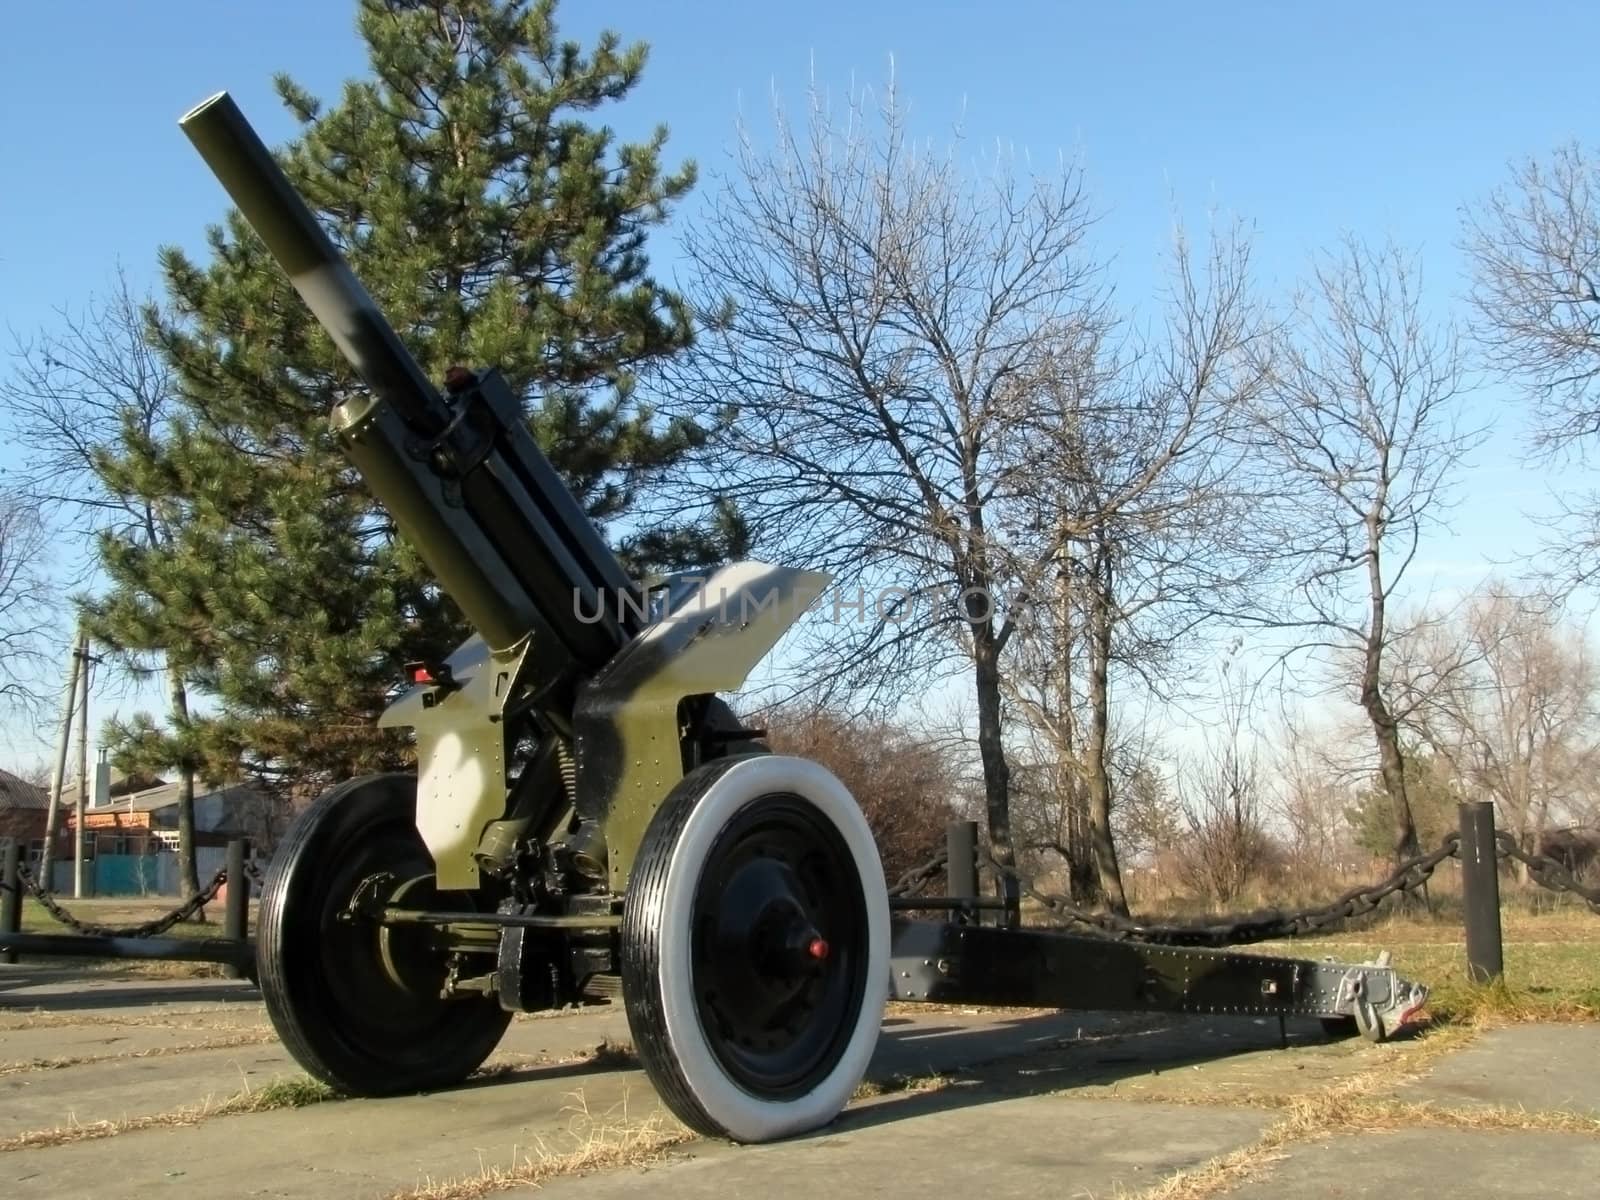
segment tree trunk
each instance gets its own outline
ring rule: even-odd
[[[184,899],[192,898],[199,891],[195,841],[194,785],[195,772],[193,763],[186,756],[178,763],[179,785],[177,817],[179,839],[178,860],[180,888]],[[189,715],[185,686],[179,673],[169,666],[168,672],[172,720],[179,733],[187,729]],[[203,911],[196,916],[200,920],[205,920]]]
[[[1073,578],[1070,571],[1063,569],[1058,572],[1056,622],[1060,648],[1061,681],[1059,687],[1060,724],[1056,735],[1057,764],[1056,777],[1065,824],[1061,839],[1067,867],[1069,896],[1075,905],[1088,908],[1099,904],[1103,897],[1097,868],[1076,718],[1074,712],[1073,680],[1075,644],[1073,602],[1074,597]]]
[[[992,627],[986,623],[975,623],[972,629],[978,721],[978,740],[984,787],[987,820],[992,851],[997,862],[1005,867],[1014,868],[1016,862],[1009,816],[1009,768],[1002,739],[1001,694],[999,651]]]
[[[1418,841],[1406,787],[1398,724],[1387,706],[1381,691],[1382,651],[1386,634],[1386,595],[1383,583],[1381,561],[1382,531],[1379,518],[1388,493],[1383,489],[1366,521],[1370,617],[1364,647],[1360,702],[1369,719],[1379,754],[1380,774],[1391,803],[1394,833],[1394,859],[1396,863],[1418,854]]]
[[[1394,837],[1394,858],[1397,863],[1418,853],[1419,845],[1409,803],[1404,775],[1403,758],[1399,743],[1398,728],[1376,688],[1363,688],[1362,703],[1372,725],[1380,762],[1380,774],[1392,806]]]
[[[1070,822],[1067,846],[1069,850],[1068,875],[1069,893],[1073,903],[1083,907],[1091,907],[1100,903],[1104,895],[1100,881],[1087,799],[1082,787],[1075,787],[1071,799]]]
[[[1096,574],[1090,593],[1092,598],[1089,626],[1090,669],[1089,694],[1091,710],[1087,744],[1090,835],[1100,882],[1109,910],[1125,916],[1129,913],[1111,828],[1111,793],[1107,759],[1107,740],[1109,721],[1109,696],[1108,673],[1112,636],[1110,564],[1105,546],[1101,546],[1097,555]]]
[[[1516,832],[1518,843],[1524,851],[1530,854],[1537,853],[1538,848],[1540,824],[1534,813],[1534,806],[1530,801],[1524,808],[1520,826]],[[1516,865],[1517,879],[1520,886],[1527,887],[1531,881],[1531,874],[1528,864],[1519,860]]]

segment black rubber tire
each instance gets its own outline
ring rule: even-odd
[[[257,970],[269,1017],[292,1056],[311,1075],[346,1095],[375,1096],[430,1090],[457,1084],[485,1061],[501,1039],[512,1016],[489,997],[440,998],[445,966],[395,937],[418,937],[403,930],[382,935],[370,920],[338,920],[360,880],[383,870],[431,889],[432,861],[416,829],[416,778],[408,773],[357,778],[331,789],[301,814],[278,849],[264,880],[257,948]],[[414,968],[415,987],[403,987],[383,965],[384,946]],[[452,893],[442,902],[445,907],[473,906],[473,897]]]
[[[864,819],[842,784],[816,764],[783,756],[755,754],[713,760],[691,771],[665,799],[652,818],[631,870],[620,932],[620,959],[624,1004],[637,1054],[663,1101],[682,1122],[705,1135],[745,1142],[765,1142],[826,1125],[839,1113],[859,1083],[877,1039],[889,982],[888,904],[878,857]],[[718,1057],[719,1037],[708,1033],[697,1003],[699,994],[692,965],[694,894],[716,850],[716,839],[742,808],[773,795],[799,800],[839,834],[860,887],[860,909],[864,919],[847,977],[849,1000],[832,1046],[820,1060],[816,1075],[768,1094],[738,1079]]]

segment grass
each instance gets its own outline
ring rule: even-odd
[[[1249,951],[1360,962],[1371,959],[1382,949],[1390,950],[1398,973],[1430,986],[1428,1012],[1434,1019],[1451,1022],[1496,1021],[1600,1021],[1600,916],[1571,910],[1542,917],[1511,913],[1503,921],[1505,973],[1503,981],[1489,986],[1475,985],[1467,976],[1463,937],[1460,927],[1439,919],[1392,917],[1358,933],[1342,933],[1244,947]]]
[[[31,1059],[0,1063],[0,1076],[25,1072],[49,1070],[113,1061],[150,1058],[192,1052],[265,1044],[277,1040],[277,1035],[272,1030],[248,1030],[191,1043],[153,1047],[142,1050],[100,1054]]]
[[[65,910],[85,923],[117,928],[135,926],[163,916],[181,901],[175,896],[138,897],[121,896],[75,899],[56,897]],[[120,959],[99,960],[68,956],[26,955],[23,962],[60,965],[75,964],[95,973],[114,972],[131,977],[165,979],[220,978],[226,974],[221,964],[156,960]],[[204,908],[205,921],[192,920],[177,923],[161,935],[182,938],[222,938],[223,904],[216,900]],[[75,931],[55,919],[34,897],[25,896],[20,923],[23,932],[72,935]],[[252,899],[246,929],[254,931],[256,902]]]
[[[1273,1164],[1285,1158],[1287,1149],[1294,1144],[1319,1140],[1339,1134],[1364,1134],[1377,1130],[1448,1129],[1482,1131],[1532,1131],[1568,1133],[1600,1137],[1600,1119],[1561,1111],[1528,1111],[1494,1107],[1450,1108],[1432,1104],[1365,1097],[1338,1090],[1324,1096],[1301,1098],[1292,1104],[1284,1117],[1269,1127],[1257,1142],[1212,1159],[1198,1167],[1175,1174],[1125,1200],[1203,1200],[1229,1190],[1265,1172]]]
[[[222,1027],[262,1028],[264,1019],[234,1022],[232,1013],[221,1013],[215,1008],[167,1008],[151,1013],[119,1012],[109,1021],[105,1013],[93,1009],[56,1011],[44,1008],[45,1000],[40,999],[34,1008],[0,1009],[0,1033],[19,1030],[105,1025],[186,1029],[208,1029],[220,1016]]]
[[[87,923],[117,927],[137,925],[162,916],[181,902],[177,896],[88,898],[79,900],[58,896],[57,901],[67,912]],[[61,924],[33,896],[26,896],[21,915],[21,930],[34,933],[73,932],[70,928]],[[190,937],[221,937],[223,905],[215,900],[203,910],[208,919],[205,923],[193,920],[178,923],[169,932],[169,936]],[[255,905],[252,901],[252,924]]]
[[[1523,1110],[1490,1105],[1457,1107],[1392,1099],[1392,1094],[1399,1086],[1419,1078],[1436,1059],[1471,1041],[1476,1032],[1462,1025],[1438,1027],[1379,1066],[1343,1082],[1311,1092],[1254,1096],[1245,1102],[1282,1111],[1256,1142],[1175,1174],[1137,1193],[1122,1193],[1119,1200],[1209,1200],[1267,1172],[1295,1144],[1319,1140],[1339,1134],[1363,1134],[1378,1130],[1436,1129],[1557,1132],[1600,1137],[1600,1118],[1557,1110]]]
[[[0,1153],[56,1146],[156,1128],[176,1128],[196,1125],[216,1117],[303,1107],[336,1098],[333,1090],[307,1077],[277,1078],[257,1090],[248,1088],[220,1102],[210,1100],[171,1111],[84,1124],[75,1122],[47,1129],[29,1131],[0,1140]]]
[[[342,1099],[338,1092],[307,1076],[278,1077],[258,1089],[247,1088],[220,1102],[209,1100],[165,1112],[89,1123],[77,1123],[26,1132],[0,1140],[0,1153],[104,1138],[148,1129],[197,1125],[213,1118],[305,1106]],[[607,1069],[627,1069],[638,1066],[632,1045],[607,1038],[590,1051],[564,1059],[518,1057],[485,1065],[471,1075],[475,1082],[523,1072],[531,1066],[591,1064]],[[110,1060],[140,1058],[198,1050],[255,1044],[276,1039],[272,1031],[252,1031],[200,1044],[161,1048],[129,1053],[46,1060],[0,1065],[0,1076],[19,1071],[60,1068]]]
[[[638,1068],[640,1064],[637,1054],[631,1043],[620,1041],[607,1037],[599,1043],[591,1054],[580,1057],[579,1061],[584,1061],[604,1070],[621,1070]]]
[[[595,1116],[579,1093],[575,1098],[568,1130],[553,1144],[540,1138],[526,1154],[514,1151],[509,1164],[484,1166],[477,1173],[440,1180],[427,1179],[415,1187],[392,1192],[383,1200],[471,1200],[514,1188],[539,1187],[557,1178],[646,1165],[662,1160],[674,1147],[696,1140],[693,1132],[657,1115],[641,1121],[630,1118],[624,1105],[620,1110]]]
[[[932,1072],[920,1075],[894,1074],[882,1077],[864,1079],[853,1092],[852,1099],[857,1101],[886,1095],[903,1093],[916,1094],[938,1091],[956,1082],[957,1076],[950,1072]]]
[[[334,1099],[337,1094],[325,1084],[306,1076],[277,1077],[254,1092],[245,1091],[249,1101],[236,1111],[258,1112],[286,1108],[300,1108]]]

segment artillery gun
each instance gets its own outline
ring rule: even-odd
[[[830,581],[820,573],[747,561],[649,586],[632,583],[527,431],[519,399],[495,371],[453,369],[438,387],[424,375],[226,92],[186,113],[179,124],[368,389],[332,410],[332,430],[344,451],[477,633],[441,662],[416,664],[379,724],[414,729],[418,771],[350,779],[303,812],[276,853],[263,885],[257,969],[271,1020],[308,1072],[343,1092],[370,1095],[425,1090],[460,1082],[493,1051],[512,1015],[609,995],[618,985],[641,1063],[670,1108],[695,1130],[748,1142],[778,1138],[830,1122],[852,1095],[873,1053],[887,998],[1061,1007],[1320,1015],[1382,1033],[1420,1005],[1425,993],[1381,964],[1352,967],[1219,952],[1152,947],[1017,928],[1015,901],[1002,902],[1009,924],[977,924],[974,901],[946,920],[891,920],[891,909],[929,909],[935,901],[890,901],[871,833],[848,790],[819,764],[766,752],[758,731],[742,727],[724,701]]]

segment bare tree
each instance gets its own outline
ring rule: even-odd
[[[1472,302],[1477,315],[1474,331],[1492,366],[1509,380],[1524,387],[1532,408],[1531,447],[1540,458],[1586,460],[1600,439],[1600,166],[1576,142],[1558,148],[1545,163],[1531,158],[1513,167],[1510,181],[1467,215],[1464,244],[1473,268]],[[1554,549],[1567,583],[1583,583],[1600,571],[1600,494],[1563,495],[1566,529]]]
[[[1259,740],[1248,726],[1246,697],[1225,666],[1222,672],[1218,718],[1207,732],[1204,749],[1186,763],[1177,783],[1187,835],[1177,853],[1178,868],[1186,883],[1221,905],[1235,901],[1268,861],[1272,846],[1265,824],[1265,787],[1259,760]]]
[[[1350,239],[1319,263],[1297,310],[1298,321],[1276,342],[1267,365],[1273,381],[1255,424],[1259,443],[1284,473],[1285,486],[1268,512],[1271,536],[1295,571],[1296,610],[1283,624],[1305,632],[1294,647],[1333,659],[1352,655],[1357,664],[1356,700],[1367,718],[1393,814],[1395,859],[1416,853],[1417,837],[1406,793],[1399,720],[1385,685],[1384,656],[1400,633],[1391,604],[1427,530],[1441,523],[1449,507],[1454,470],[1479,437],[1458,424],[1465,374],[1453,329],[1429,326],[1422,309],[1416,260],[1392,245],[1375,250]]]
[[[821,566],[836,576],[835,602],[822,604],[824,646],[803,657],[815,667],[803,682],[843,685],[865,704],[888,679],[900,691],[957,670],[972,681],[990,837],[999,861],[1010,864],[1009,767],[1002,726],[1002,659],[1016,622],[1000,591],[1007,567],[996,517],[1011,480],[1004,423],[1015,399],[1098,319],[1097,278],[1080,247],[1090,216],[1075,166],[1029,176],[1005,160],[971,172],[955,156],[912,143],[891,89],[880,105],[856,96],[840,114],[814,93],[803,129],[779,112],[771,151],[741,138],[735,171],[685,245],[699,280],[698,306],[707,324],[685,374],[672,381],[680,404],[734,409],[717,470],[720,490],[746,517],[757,553]]]
[[[168,514],[117,479],[106,451],[124,438],[151,439],[161,432],[171,411],[174,383],[169,367],[147,335],[146,307],[119,273],[108,296],[92,302],[84,314],[60,313],[61,332],[16,346],[12,374],[0,387],[0,407],[6,411],[11,440],[27,452],[18,486],[38,510],[60,518],[68,531],[92,550],[103,537],[134,547],[162,545],[172,533]],[[185,897],[198,891],[193,810],[196,764],[182,756],[175,764],[179,774],[179,877]],[[120,664],[132,677],[142,678],[165,666],[172,731],[180,739],[188,724],[189,704],[183,673],[178,664],[125,657]],[[76,583],[88,582],[96,560],[90,553],[78,567]]]
[[[1248,244],[1236,228],[1214,235],[1200,264],[1179,234],[1158,330],[1111,343],[1109,322],[1068,345],[1018,400],[1007,424],[1016,466],[1004,505],[1020,594],[1035,600],[1019,633],[1018,663],[1009,671],[1011,701],[1028,726],[1043,731],[1066,761],[1077,761],[1098,880],[1112,909],[1127,911],[1112,833],[1112,692],[1119,679],[1165,697],[1182,676],[1201,629],[1237,609],[1266,576],[1243,530],[1252,516],[1257,475],[1239,436],[1264,377],[1255,345],[1265,337],[1265,321],[1248,293]]]
[[[1447,685],[1432,688],[1417,703],[1412,725],[1436,755],[1445,760],[1467,792],[1490,797],[1524,848],[1533,851],[1552,817],[1578,817],[1586,807],[1590,779],[1600,759],[1600,674],[1583,632],[1562,622],[1559,611],[1539,596],[1491,582],[1474,594],[1458,622],[1430,630],[1423,654],[1467,667],[1450,672]]]
[[[1277,753],[1275,767],[1276,784],[1269,804],[1285,833],[1287,854],[1296,870],[1308,875],[1342,873],[1356,858],[1347,811],[1351,804],[1356,774],[1332,730],[1311,731],[1291,722],[1274,741]],[[1370,761],[1369,756],[1358,754],[1353,757]]]
[[[26,495],[10,489],[0,490],[0,700],[31,711],[40,699],[33,685],[33,671],[41,664],[52,622],[54,593],[49,577],[50,539],[37,507]]]

